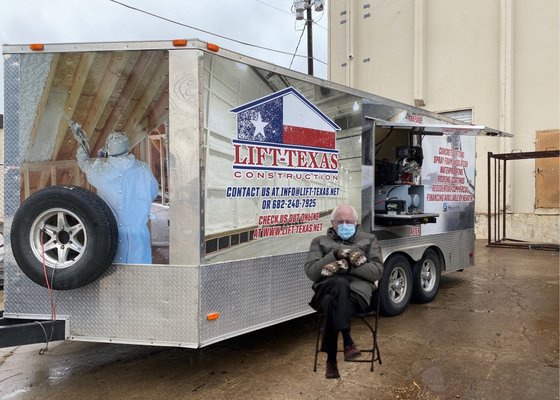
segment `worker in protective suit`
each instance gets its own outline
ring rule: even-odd
[[[112,132],[107,139],[105,148],[108,158],[89,159],[90,150],[88,141],[84,131],[77,122],[71,121],[69,125],[79,145],[76,156],[80,169],[85,173],[89,183],[95,187],[99,196],[109,205],[117,220],[119,242],[114,262],[118,263],[141,264],[148,264],[152,262],[150,234],[147,225],[152,202],[158,193],[158,184],[146,162],[138,161],[133,154],[129,154],[129,144],[127,135],[123,132]]]

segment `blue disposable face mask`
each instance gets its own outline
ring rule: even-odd
[[[356,230],[356,226],[353,224],[339,224],[337,228],[337,232],[338,236],[344,240],[346,240],[350,238],[355,234]]]

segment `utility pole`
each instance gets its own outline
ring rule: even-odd
[[[307,8],[306,18],[307,18],[306,22],[307,26],[307,40],[308,74],[313,76],[314,72],[313,46],[312,23],[313,25],[312,16],[311,3]]]
[[[304,16],[303,15],[304,10],[306,10],[306,18],[307,40],[308,75],[313,76],[314,72],[313,43],[312,25],[313,25],[312,11],[312,7],[315,7],[315,11],[320,12],[324,11],[324,0],[294,0],[294,7],[296,14],[296,20],[303,20]]]

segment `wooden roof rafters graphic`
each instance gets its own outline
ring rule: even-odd
[[[71,119],[81,124],[88,136],[93,157],[104,146],[107,136],[114,131],[126,131],[132,145],[138,144],[153,130],[168,120],[168,53],[164,50],[147,51],[76,52],[56,54],[52,56],[51,67],[45,79],[43,92],[38,101],[27,146],[23,152],[24,162],[22,166],[23,183],[22,189],[24,197],[48,184],[85,184],[75,161],[77,144],[68,125]]]

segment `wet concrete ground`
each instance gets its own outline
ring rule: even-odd
[[[411,304],[401,316],[380,319],[379,338],[383,364],[370,373],[368,365],[339,362],[341,380],[324,379],[324,356],[320,357],[318,373],[312,372],[313,354],[317,318],[312,315],[197,350],[71,342],[52,342],[44,355],[38,353],[45,345],[33,345],[0,350],[0,399],[196,399],[446,399],[559,399],[559,260],[557,252],[486,248],[484,241],[477,241],[476,267],[443,276],[440,292],[436,300],[428,304]],[[356,323],[353,328],[354,339],[359,344],[369,341],[368,331]]]

